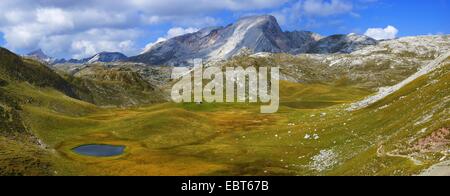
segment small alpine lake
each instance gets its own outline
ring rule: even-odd
[[[98,144],[86,144],[88,145],[83,145],[73,148],[72,150],[77,154],[85,156],[98,157],[110,157],[122,155],[124,152],[126,147],[124,146],[118,145]]]

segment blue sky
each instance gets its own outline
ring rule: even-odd
[[[5,45],[5,41],[3,37],[4,35],[1,31],[0,33],[0,46],[4,46]]]
[[[242,16],[266,14],[270,14],[275,16],[284,30],[309,30],[324,35],[353,33],[364,34],[380,39],[416,35],[439,34],[450,34],[450,0],[220,0],[131,0],[127,1],[119,0],[80,0],[76,1],[62,0],[2,0],[0,4],[0,45],[22,54],[41,47],[49,55],[62,58],[83,58],[102,51],[118,51],[130,55],[136,55],[146,47],[157,41],[161,41],[185,33],[193,32],[201,28],[209,26],[223,26],[234,22]]]

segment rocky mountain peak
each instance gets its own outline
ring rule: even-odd
[[[274,30],[279,31],[281,32],[281,28],[278,23],[275,17],[270,15],[262,15],[260,16],[249,16],[240,18],[234,25],[238,28],[261,28],[266,29],[270,28]]]
[[[26,56],[30,57],[35,58],[42,61],[50,61],[52,58],[45,54],[42,49],[38,49],[36,50],[31,52],[26,55]]]
[[[307,53],[348,53],[366,46],[377,44],[377,41],[368,37],[354,34],[344,35],[335,35],[324,38],[318,34],[306,31],[283,32],[275,17],[270,15],[263,15],[261,16],[250,16],[239,19],[236,23],[223,27],[213,27],[205,28],[197,32],[183,35],[156,44],[148,50],[138,56],[130,57],[128,61],[157,65],[164,65],[182,66],[189,65],[189,61],[196,58],[200,58],[207,61],[224,60],[239,54],[244,48],[254,53],[288,53],[292,54]]]

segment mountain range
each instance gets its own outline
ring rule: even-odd
[[[265,52],[274,53],[287,53],[291,54],[310,53],[318,53],[322,54],[331,53],[349,53],[365,46],[377,44],[377,41],[367,36],[353,34],[345,35],[334,35],[327,37],[323,37],[319,34],[307,31],[283,32],[275,17],[268,15],[262,16],[254,16],[242,18],[234,24],[231,24],[225,27],[212,27],[203,29],[197,32],[179,36],[156,44],[140,55],[128,58],[128,61],[157,65],[170,65],[177,66],[189,64],[189,60],[199,58],[208,61],[225,60],[238,54],[244,49],[248,50],[253,53]]]
[[[276,18],[270,15],[265,15],[261,16],[252,16],[242,18],[235,23],[222,27],[210,27],[202,29],[196,32],[178,36],[156,44],[136,56],[129,57],[117,52],[102,52],[91,57],[79,60],[74,59],[68,60],[51,58],[46,55],[40,49],[27,55],[35,57],[45,62],[52,64],[70,63],[79,64],[101,62],[112,62],[123,61],[143,63],[151,65],[162,65],[181,66],[190,65],[190,60],[198,58],[208,61],[226,60],[240,53],[244,50],[254,53],[264,52],[273,53],[286,53],[290,54],[313,53],[319,54],[340,53],[350,53],[370,45],[377,45],[377,41],[367,36],[354,34],[342,35],[333,35],[325,37],[313,32],[307,31],[283,31],[277,21]]]
[[[58,64],[63,64],[67,63],[74,64],[83,64],[88,63],[86,64],[99,63],[105,63],[123,61],[127,59],[127,56],[119,52],[101,52],[94,55],[90,57],[82,59],[68,59],[70,60],[63,59],[59,59],[51,57],[46,54],[41,50],[43,49],[38,49],[25,55],[25,57],[31,58],[35,60],[37,60],[41,62],[53,65]]]

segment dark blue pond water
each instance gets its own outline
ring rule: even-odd
[[[88,145],[84,145],[74,148],[73,151],[78,154],[86,156],[101,157],[106,157],[117,156],[123,154],[125,149],[125,146],[108,145],[102,144],[92,144]]]

